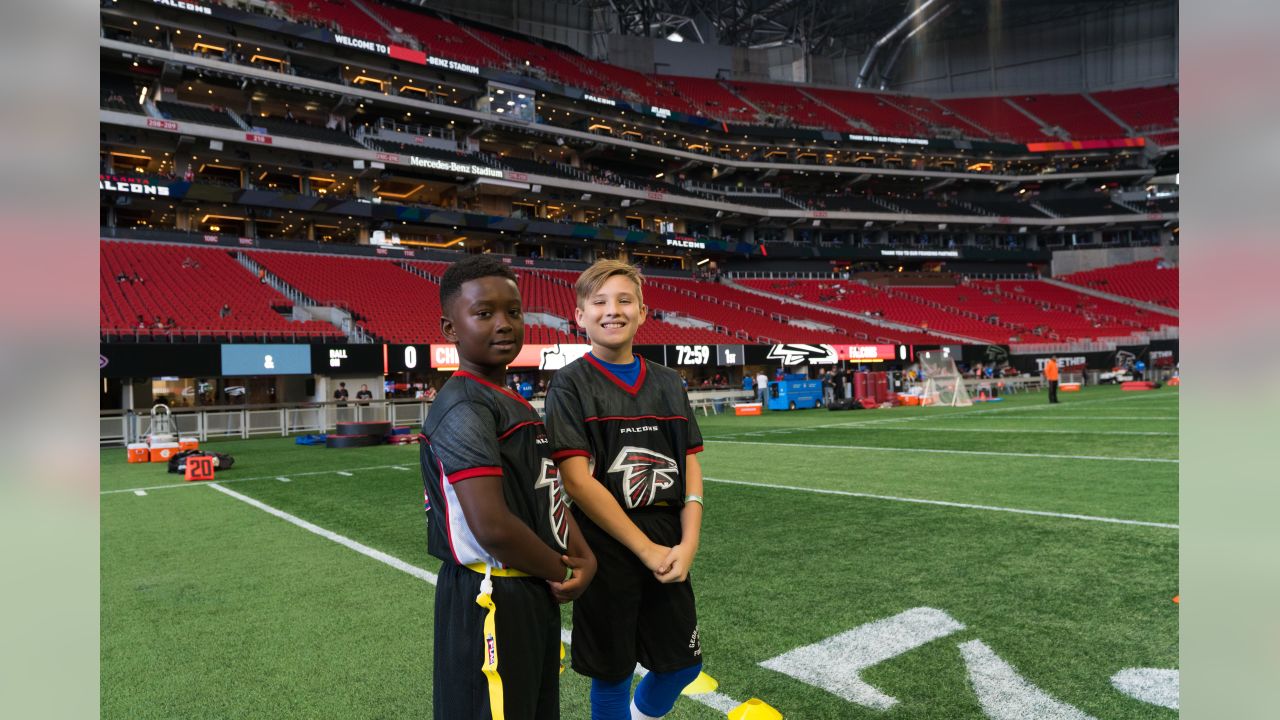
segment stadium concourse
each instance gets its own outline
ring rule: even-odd
[[[1179,241],[1178,7],[1172,1],[977,4],[880,0],[785,3],[629,0],[592,4],[419,3],[396,0],[102,0],[100,15],[100,443],[102,447],[102,714],[106,717],[423,717],[431,714],[432,608],[438,563],[426,555],[416,449],[410,445],[459,358],[440,330],[439,284],[448,265],[466,254],[492,254],[517,274],[525,316],[524,349],[508,368],[508,385],[539,409],[552,376],[590,348],[575,318],[574,280],[596,259],[618,258],[643,269],[646,310],[635,353],[681,373],[706,443],[707,513],[696,573],[704,670],[718,682],[691,687],[667,718],[872,718],[892,709],[909,718],[1160,718],[1177,716]],[[192,448],[235,458],[208,482],[165,472],[173,455]],[[562,675],[562,716],[588,717],[588,682],[570,671]],[[1048,404],[1045,365],[1058,367],[1059,404]]]

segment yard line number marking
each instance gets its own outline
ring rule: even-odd
[[[1113,686],[1121,692],[1137,700],[1175,710],[1179,710],[1179,699],[1180,679],[1179,670],[1147,668],[1128,668],[1118,672],[1110,679]]]
[[[919,606],[890,617],[874,621],[808,645],[794,649],[759,663],[763,667],[812,685],[855,704],[881,711],[889,710],[898,704],[898,700],[865,682],[859,675],[865,670],[967,628],[943,610]],[[986,717],[992,720],[1097,720],[1082,711],[1049,695],[1024,677],[981,640],[975,639],[958,645],[973,690]],[[1177,670],[1129,669],[1113,675],[1112,682],[1117,690],[1142,702],[1176,708],[1178,689]]]
[[[998,656],[982,640],[975,640],[959,645],[966,666],[971,684],[987,717],[993,720],[1022,720],[1029,717],[1038,720],[1096,720],[1091,716],[1086,714],[1076,708],[1055,699],[1026,680],[1009,664]]]
[[[899,700],[882,692],[861,679],[859,672],[933,641],[966,628],[944,611],[926,607],[912,608],[897,615],[868,623],[809,645],[797,648],[760,663],[762,667],[779,672],[828,691],[850,702],[879,710],[888,710],[897,704]]]

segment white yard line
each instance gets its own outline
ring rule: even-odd
[[[1038,415],[1034,416],[1022,415],[1011,417],[998,417],[994,418],[985,416],[979,419],[988,420],[1050,420],[1059,421],[1063,420],[1076,421],[1175,421],[1179,420],[1179,416],[1102,416],[1062,414],[1060,415]],[[973,414],[937,416],[933,419],[954,419],[966,417]]]
[[[1181,460],[1173,459],[1113,456],[1074,455],[1041,453],[1026,453],[966,450],[843,445],[805,444],[798,443],[741,441],[717,439],[716,444],[762,445],[812,449],[847,450],[964,455],[1074,460],[1179,464]]]
[[[293,478],[335,474],[346,476],[351,476],[353,472],[357,472],[386,469],[401,466],[395,465],[385,465],[350,468],[345,471],[336,471],[330,470],[294,473],[289,476]],[[156,490],[200,486],[207,483],[199,482],[184,482],[131,488],[100,491],[100,495],[134,492],[141,490]],[[242,482],[277,479],[278,476],[254,476],[248,477],[217,478],[216,482],[223,483]]]
[[[414,566],[400,559],[314,524],[255,499],[222,486],[219,482],[206,483],[207,486],[308,531],[332,541],[368,557],[434,585],[438,582],[436,574]]]
[[[1015,434],[1059,434],[1109,436],[1158,436],[1177,437],[1180,433],[1172,432],[1142,431],[1109,431],[1087,430],[1043,429],[956,428],[928,427],[904,427],[902,428],[879,428],[885,430],[892,430],[896,432],[917,432],[921,433],[944,432]],[[703,440],[713,440],[717,441],[731,438],[755,435],[757,433],[737,433],[728,435],[704,436]],[[781,432],[775,431],[761,431],[761,434],[788,434],[792,431]]]
[[[203,484],[303,529],[318,535],[435,586],[439,578],[436,574],[410,564],[400,559],[317,525],[255,499],[221,486],[220,481]],[[720,711],[726,713],[738,706],[740,702],[719,692],[712,692],[703,694],[682,696]],[[562,642],[569,646],[571,637],[570,631],[562,628],[561,633]]]
[[[1008,408],[954,413],[930,414],[874,418],[804,426],[766,428],[705,436],[704,440],[716,441],[739,437],[758,437],[770,435],[786,435],[832,429],[862,429],[867,428],[884,429],[888,425],[968,418],[983,420],[1044,420],[1063,421],[1100,420],[1099,416],[1048,415],[1037,416],[1019,415],[998,416],[993,413],[1037,409],[1026,407]],[[1105,416],[1109,420],[1178,420],[1177,416]],[[1118,434],[1178,435],[1172,431],[1168,433],[1140,431],[1109,431]],[[1071,434],[1070,430],[1042,431],[1051,434]],[[931,425],[930,429],[957,431],[974,431],[968,428],[956,430],[937,428]],[[1025,432],[1042,432],[1027,428]],[[1094,402],[1107,402],[1107,398]],[[1007,430],[1002,432],[1019,432],[1016,430]],[[1128,398],[1116,398],[1111,400],[1122,400]],[[917,428],[902,428],[910,430]]]
[[[926,499],[901,497],[849,491],[803,487],[735,480],[710,477],[704,477],[705,481],[725,484],[841,496],[940,506],[957,508],[1009,513],[1106,523],[1174,529],[1180,529],[1177,524],[1162,523],[1066,513],[1053,512]]]
[[[960,410],[921,408],[921,414],[905,416],[900,414],[893,417],[870,418],[783,429],[790,431],[805,431],[815,429],[858,427],[946,419],[977,417],[1034,411],[1047,411],[1043,405],[1028,405],[1023,406]],[[1079,401],[1068,403],[1069,407],[1099,403],[1107,403],[1145,399],[1138,397],[1120,397]],[[1089,416],[1077,417],[1064,412],[1062,414],[1035,416],[1035,419],[1085,419]],[[1131,419],[1163,419],[1178,420],[1177,416],[1160,416],[1156,417],[1138,416]],[[1020,415],[1015,417],[1007,418],[999,417],[995,419],[1033,419],[1027,416]],[[770,430],[762,430],[758,432],[770,432]],[[1129,415],[1123,419],[1130,419]]]

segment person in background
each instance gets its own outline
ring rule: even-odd
[[[1056,358],[1050,357],[1045,364],[1044,369],[1044,376],[1048,385],[1049,393],[1049,403],[1054,404],[1058,404],[1057,393],[1059,382],[1059,367]]]
[[[366,384],[362,384],[356,395],[356,399],[358,400],[360,405],[369,405],[368,401],[372,399],[373,395]]]
[[[758,400],[762,405],[767,405],[768,376],[765,373],[763,367],[757,374],[755,378],[756,391]]]

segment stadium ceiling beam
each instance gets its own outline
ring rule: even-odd
[[[764,44],[785,40],[792,30],[793,26],[780,20],[800,0],[773,0],[760,5],[748,0],[734,0],[731,4],[732,18],[720,12],[713,19],[722,40],[728,44],[755,47]]]
[[[625,35],[667,38],[672,32],[679,32],[681,36],[700,43],[706,43],[693,17],[698,9],[695,2],[663,2],[659,0],[607,0],[607,4],[615,13],[619,33]]]
[[[677,31],[688,41],[712,42],[727,46],[758,48],[794,44],[809,52],[841,53],[863,51],[869,43],[900,19],[909,4],[907,0],[748,0],[570,0],[577,4],[590,8],[598,31],[648,37],[666,37]],[[716,37],[707,37],[710,29]]]

